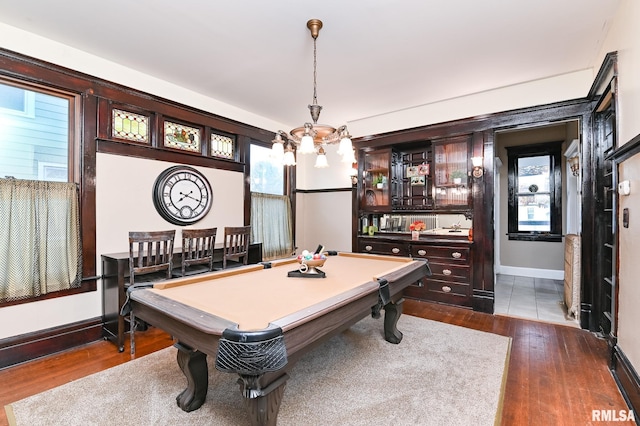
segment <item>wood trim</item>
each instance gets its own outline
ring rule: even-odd
[[[639,134],[626,143],[613,151],[610,155],[606,157],[607,160],[612,159],[617,165],[632,157],[640,152],[640,134]]]
[[[102,322],[99,317],[87,320],[9,338],[0,340],[0,369],[59,352],[102,339]]]
[[[494,300],[495,296],[494,291],[483,290],[475,289],[474,287],[472,297],[472,306],[474,311],[482,312],[490,314],[493,314],[494,308]]]
[[[119,155],[133,157],[144,158],[182,164],[199,166],[231,171],[244,172],[244,164],[210,157],[206,157],[196,154],[156,148],[150,146],[127,143],[111,140],[97,139],[95,152]]]
[[[599,70],[594,80],[587,96],[587,98],[593,100],[599,97],[605,92],[606,88],[617,74],[617,51],[607,53]]]
[[[345,187],[347,188],[336,188],[314,189],[307,190],[303,189],[297,189],[296,188],[295,193],[301,193],[306,194],[319,193],[340,192],[352,192],[354,188],[350,187]]]
[[[430,140],[438,138],[462,135],[490,129],[498,129],[502,130],[518,128],[534,124],[549,124],[575,118],[580,119],[586,114],[590,113],[593,108],[593,102],[588,99],[577,99],[566,101],[495,113],[413,128],[356,138],[353,142],[356,149],[373,148],[393,145],[397,143],[415,142],[421,140]]]
[[[620,348],[616,345],[613,349],[612,365],[611,370],[614,378],[626,402],[635,413],[638,413],[640,409],[640,378],[630,362]]]

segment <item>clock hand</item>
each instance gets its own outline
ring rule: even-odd
[[[195,199],[193,196],[189,195],[194,192],[192,191],[191,191],[187,194],[185,194],[181,192],[180,193],[183,197],[179,200],[177,201],[179,202],[183,200],[183,199],[187,197],[192,199],[197,202],[201,202],[200,201],[199,199]]]

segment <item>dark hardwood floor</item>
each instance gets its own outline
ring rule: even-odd
[[[608,352],[606,342],[586,331],[570,327],[507,317],[490,315],[442,305],[406,300],[403,313],[446,323],[507,336],[513,338],[502,412],[502,425],[602,425],[606,422],[592,422],[592,410],[628,410],[627,406],[619,391],[607,366]],[[133,358],[126,352],[118,353],[114,345],[103,340],[71,350],[0,371],[0,403],[2,407],[9,403],[125,362]],[[135,356],[139,357],[171,345],[172,341],[168,335],[157,329],[151,328],[136,339],[137,352]],[[8,425],[4,409],[0,415],[0,425]]]

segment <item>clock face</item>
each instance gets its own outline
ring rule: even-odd
[[[209,212],[212,202],[212,192],[210,184],[204,176],[195,169],[187,166],[175,166],[167,169],[159,175],[155,182],[153,190],[153,201],[158,212],[163,218],[171,223],[179,225],[188,225],[196,222],[203,218]]]

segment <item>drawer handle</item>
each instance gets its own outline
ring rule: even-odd
[[[418,251],[417,253],[421,256],[427,255],[426,254],[426,250],[421,250],[423,249],[419,250]]]
[[[443,292],[448,293],[452,291],[451,287],[447,286],[443,286],[442,289]]]
[[[452,255],[453,258],[458,259],[461,257],[461,253],[459,252],[453,252]]]
[[[443,269],[443,272],[442,270],[443,275],[447,275],[447,276],[452,274],[452,271],[448,269]]]
[[[401,251],[400,250],[399,248],[392,248],[392,253],[397,254]]]
[[[372,246],[368,245],[366,247],[365,245],[365,249],[366,251],[370,251],[374,248]]]

